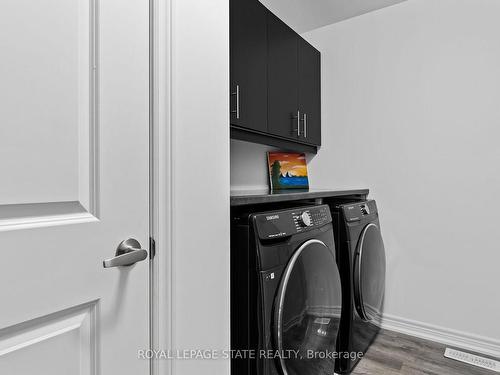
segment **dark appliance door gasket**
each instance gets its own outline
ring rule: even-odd
[[[370,222],[363,230],[360,236],[356,250],[353,279],[355,308],[361,318],[365,321],[369,322],[375,320],[376,318],[380,318],[381,306],[377,306],[367,307],[366,302],[368,298],[374,298],[382,304],[383,297],[383,290],[376,296],[366,296],[362,293],[365,286],[363,284],[363,257],[366,245],[366,236],[372,233],[375,235],[380,246],[375,249],[371,248],[368,251],[378,251],[384,260],[384,266],[376,270],[377,274],[373,275],[381,279],[385,284],[385,252],[383,242],[379,228],[376,224]]]

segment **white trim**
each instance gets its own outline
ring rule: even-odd
[[[193,61],[186,46],[196,48],[203,45],[199,38],[191,39],[193,35],[189,26],[193,23],[191,17],[193,11],[184,0],[149,0],[151,8],[151,78],[150,99],[152,163],[151,174],[152,187],[151,194],[151,234],[156,242],[156,255],[151,265],[151,321],[152,336],[151,345],[156,349],[163,350],[184,349],[178,345],[187,336],[181,325],[187,311],[180,311],[177,299],[186,297],[178,295],[180,286],[173,283],[179,283],[185,273],[179,274],[179,265],[176,255],[180,240],[178,236],[183,230],[175,220],[179,201],[178,196],[182,187],[174,183],[182,173],[181,169],[176,167],[186,150],[178,148],[184,144],[178,136],[177,130],[189,125],[189,113],[183,105],[190,94],[187,90],[195,88],[193,82],[179,81],[179,73],[185,73],[185,68],[179,65],[186,61]],[[227,82],[214,84],[217,88],[225,90],[226,97],[217,99],[215,104],[224,106],[224,113],[216,111],[223,121],[218,122],[218,130],[225,129],[224,162],[224,173],[229,170],[229,69],[216,63],[223,61],[229,62],[229,41],[224,39],[224,45],[227,45],[227,55],[215,62],[208,60],[209,69],[224,69],[222,76],[227,76]],[[206,10],[223,10],[225,13],[215,12],[211,13],[211,17],[224,17],[223,29],[216,27],[215,31],[222,35],[214,35],[211,30],[207,34],[209,38],[225,37],[229,27],[228,2],[220,0],[216,5],[207,5]],[[170,375],[182,372],[181,361],[154,359],[150,370],[153,375]],[[217,350],[228,349],[230,340],[229,323],[225,322],[224,337],[220,339],[222,347]],[[227,208],[226,225],[229,233],[229,172],[227,178],[225,201],[219,203]],[[228,255],[220,261],[229,261],[229,235],[224,240]],[[195,19],[203,20],[206,16],[200,9],[196,9]],[[225,361],[221,366],[225,368],[221,373],[229,374],[229,363]],[[222,276],[227,276],[226,286],[229,291],[229,269],[227,268]],[[229,317],[229,304],[223,306],[227,315]],[[212,4],[209,2],[195,1],[191,3]],[[193,107],[193,111],[201,114],[200,109]],[[194,98],[199,98],[199,93],[194,92]],[[208,79],[209,86],[216,81]],[[196,335],[195,331],[187,334]]]
[[[173,349],[172,336],[172,263],[172,175],[171,163],[172,159],[171,114],[171,91],[172,83],[171,58],[172,0],[150,0],[150,70],[150,98],[151,134],[150,138],[151,146],[151,169],[150,173],[151,183],[151,236],[155,240],[156,250],[156,255],[150,266],[151,332],[151,346],[156,349],[169,350]],[[173,361],[152,359],[150,375],[173,375]]]
[[[58,215],[30,218],[23,218],[15,220],[9,220],[8,224],[4,224],[0,220],[0,232],[15,230],[33,229],[34,228],[51,227],[63,225],[78,224],[97,222],[100,220],[88,212],[78,213],[63,215]]]
[[[456,348],[463,349],[500,358],[500,340],[478,335],[429,324],[395,316],[394,315],[384,314],[378,325],[385,329],[432,341],[451,346]]]

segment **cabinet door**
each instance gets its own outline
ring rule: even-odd
[[[230,0],[230,89],[232,94],[230,103],[231,113],[231,124],[263,132],[267,132],[267,10],[258,0]]]
[[[268,18],[269,51],[268,66],[268,127],[271,134],[291,139],[298,139],[298,120],[296,119],[298,108],[298,68],[297,64],[298,44],[298,36],[294,31],[272,13],[269,13]]]
[[[298,46],[299,91],[298,95],[299,99],[299,107],[301,115],[301,140],[305,142],[317,145],[321,145],[321,61],[320,52],[303,39],[299,38]]]

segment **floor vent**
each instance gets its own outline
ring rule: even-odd
[[[483,368],[488,369],[500,373],[500,361],[498,361],[475,355],[465,352],[453,349],[446,348],[444,355],[446,357],[452,359],[472,365]]]

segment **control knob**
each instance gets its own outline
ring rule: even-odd
[[[304,211],[299,218],[299,222],[306,227],[309,227],[313,225],[312,219],[310,214],[308,213],[310,212]]]

